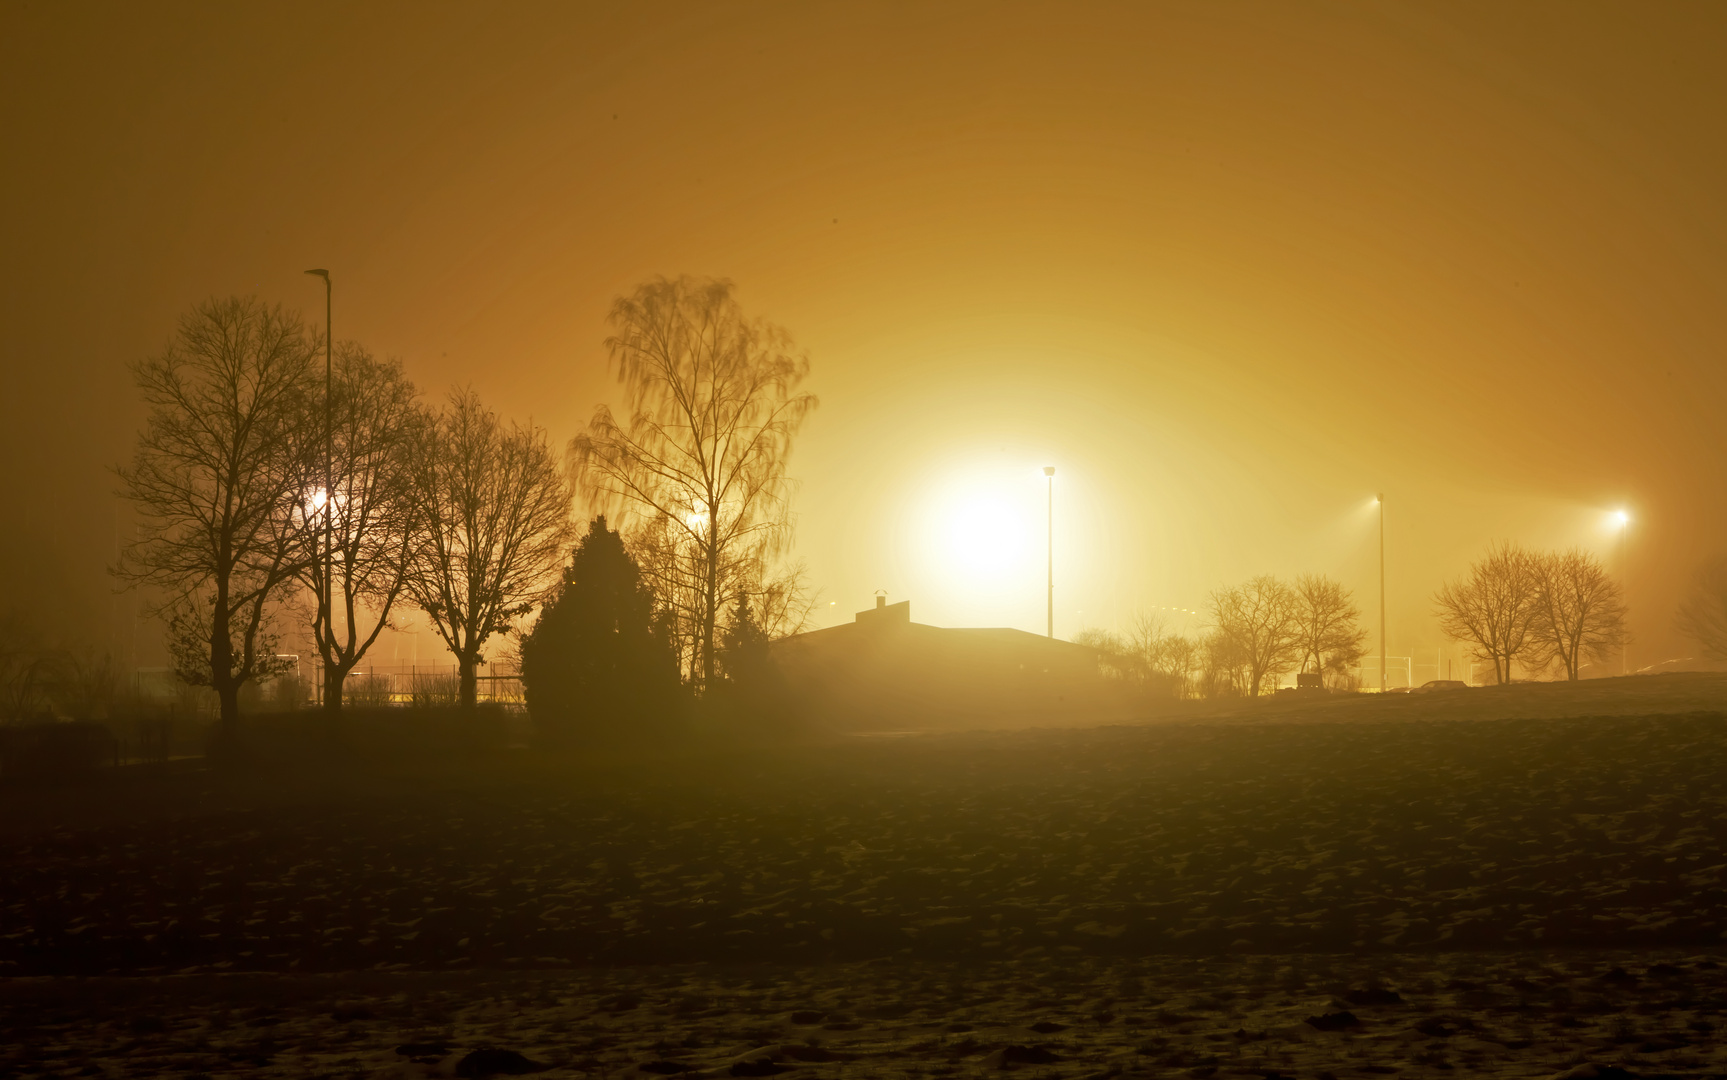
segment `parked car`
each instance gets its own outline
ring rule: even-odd
[[[1432,680],[1412,689],[1410,693],[1427,693],[1468,689],[1467,683],[1460,680],[1442,679],[1440,680]]]

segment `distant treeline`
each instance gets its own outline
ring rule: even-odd
[[[1325,688],[1354,691],[1367,637],[1349,591],[1327,577],[1305,574],[1290,584],[1264,574],[1238,586],[1213,592],[1209,599],[1210,630],[1194,638],[1168,632],[1160,620],[1141,618],[1127,635],[1088,629],[1074,639],[1098,650],[1107,674],[1160,697],[1257,696],[1289,672],[1318,675]],[[1506,542],[1492,547],[1461,579],[1445,584],[1433,597],[1441,629],[1448,636],[1467,645],[1473,658],[1492,666],[1498,684],[1512,681],[1514,670],[1531,679],[1557,673],[1576,681],[1586,660],[1604,661],[1619,654],[1629,639],[1622,590],[1594,556],[1579,550],[1534,552]],[[1705,574],[1681,614],[1681,627],[1705,642],[1715,640],[1718,659],[1727,659],[1727,566]]]
[[[1279,677],[1292,671],[1319,675],[1327,688],[1355,690],[1355,670],[1367,641],[1349,591],[1322,575],[1302,575],[1290,584],[1270,575],[1259,575],[1236,587],[1217,590],[1209,598],[1210,631],[1194,637],[1168,632],[1160,620],[1141,618],[1127,636],[1094,630],[1079,633],[1074,640],[1097,649],[1108,673],[1153,695],[1179,698],[1253,696],[1274,687]]]

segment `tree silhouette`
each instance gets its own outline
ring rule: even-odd
[[[1187,638],[1168,632],[1160,619],[1140,615],[1127,635],[1091,628],[1074,633],[1072,642],[1096,650],[1101,674],[1118,681],[1149,697],[1183,698],[1188,694],[1196,653],[1196,644]]]
[[[1546,553],[1532,557],[1532,570],[1536,579],[1532,636],[1532,667],[1543,667],[1558,660],[1570,681],[1577,681],[1582,660],[1586,656],[1598,661],[1613,655],[1627,642],[1626,608],[1618,585],[1595,557],[1576,548],[1563,552]]]
[[[631,413],[622,424],[605,405],[597,409],[586,431],[571,441],[570,452],[578,487],[599,505],[628,511],[642,540],[643,568],[662,606],[673,615],[688,677],[699,691],[716,681],[721,621],[742,592],[762,592],[767,568],[783,551],[790,536],[789,485],[785,472],[793,437],[817,400],[798,389],[809,369],[783,329],[744,316],[727,281],[656,278],[615,303],[610,317],[617,334],[606,341]]]
[[[211,686],[218,696],[222,725],[231,733],[238,719],[240,686],[276,670],[272,616],[305,556],[295,534],[295,508],[301,501],[308,432],[319,429],[307,422],[312,348],[297,317],[249,298],[203,302],[182,318],[178,333],[161,354],[134,366],[133,373],[149,412],[130,465],[118,469],[123,494],[136,505],[142,525],[113,572],[125,581],[161,588],[168,598],[153,609],[168,619],[168,643],[177,673],[190,684]]]
[[[476,704],[478,666],[488,639],[510,631],[514,620],[533,610],[557,567],[569,535],[569,491],[539,429],[503,425],[471,391],[453,393],[446,408],[420,429],[411,456],[415,512],[414,537],[406,581],[407,592],[458,661],[461,706],[471,708]]]
[[[302,487],[319,498],[306,501],[301,510],[302,579],[329,617],[313,619],[313,639],[323,661],[325,710],[340,712],[346,680],[384,629],[391,627],[392,610],[406,583],[413,540],[414,488],[410,456],[420,428],[429,421],[399,363],[378,361],[357,344],[345,343],[335,350],[331,407],[334,474],[333,497],[324,497],[323,461],[310,461]],[[336,557],[327,561],[326,524]],[[321,603],[331,593],[332,603]]]
[[[1301,653],[1300,670],[1304,672],[1344,674],[1360,659],[1365,647],[1366,633],[1359,625],[1360,613],[1353,603],[1350,592],[1339,583],[1322,575],[1306,574],[1297,578],[1294,587],[1297,647]]]
[[[1535,645],[1540,581],[1534,557],[1513,543],[1503,542],[1490,549],[1487,556],[1473,565],[1466,579],[1444,584],[1434,598],[1442,631],[1454,640],[1471,642],[1476,659],[1493,663],[1498,684],[1511,682],[1513,662],[1526,656]]]
[[[753,603],[749,594],[739,594],[720,642],[719,661],[725,680],[718,688],[722,712],[730,712],[729,721],[738,728],[757,730],[782,728],[792,720],[789,689],[771,650],[772,635],[764,622],[773,612],[763,612],[761,599]]]
[[[618,532],[610,529],[604,516],[596,516],[573,551],[555,597],[545,605],[535,625],[521,642],[522,674],[528,708],[537,726],[554,735],[607,740],[638,738],[665,729],[677,709],[681,692],[676,659],[661,620],[655,619],[654,598]]]
[[[1299,661],[1300,640],[1299,633],[1298,598],[1294,590],[1271,575],[1259,575],[1238,587],[1216,591],[1211,596],[1211,612],[1216,632],[1245,670],[1247,696],[1258,696],[1265,680],[1287,670]]]
[[[1706,656],[1717,662],[1727,662],[1727,557],[1718,557],[1702,565],[1694,575],[1688,595],[1679,607],[1676,617],[1677,628],[1700,646]]]

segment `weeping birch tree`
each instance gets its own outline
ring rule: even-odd
[[[629,523],[633,548],[660,606],[672,616],[686,679],[700,692],[718,678],[718,631],[740,598],[766,606],[787,595],[787,581],[772,574],[791,537],[790,483],[785,472],[794,437],[818,399],[800,389],[810,366],[784,329],[744,315],[727,280],[655,278],[614,303],[607,349],[624,393],[624,419],[602,404],[569,448],[572,475],[585,498]]]

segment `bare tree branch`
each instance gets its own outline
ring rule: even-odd
[[[1708,657],[1718,662],[1727,662],[1727,557],[1713,559],[1700,567],[1694,575],[1689,593],[1678,610],[1675,622],[1678,629],[1697,643]]]
[[[1300,661],[1300,625],[1297,593],[1272,575],[1260,575],[1238,587],[1215,591],[1211,597],[1211,612],[1220,648],[1225,645],[1239,657],[1247,675],[1246,689],[1249,696],[1258,696],[1265,678],[1278,676]]]
[[[540,429],[512,425],[506,429],[472,391],[452,393],[448,404],[431,423],[418,426],[411,459],[415,516],[405,589],[459,662],[461,703],[470,708],[476,703],[478,665],[489,637],[510,632],[514,620],[531,611],[554,581],[573,533],[569,515],[569,490]]]
[[[1531,568],[1536,580],[1535,610],[1531,628],[1530,667],[1541,668],[1557,662],[1564,668],[1568,680],[1577,681],[1584,657],[1600,661],[1617,653],[1628,641],[1627,612],[1619,587],[1594,556],[1575,548],[1565,551],[1531,555]]]
[[[799,388],[809,369],[783,329],[744,317],[728,282],[686,278],[652,280],[615,304],[610,319],[617,332],[607,342],[631,415],[624,425],[603,405],[570,445],[571,471],[583,496],[624,523],[634,549],[663,609],[673,614],[686,677],[700,690],[716,678],[718,625],[740,596],[763,591],[770,565],[788,548],[792,529],[790,502],[793,489],[785,473],[793,438],[817,400]]]
[[[393,609],[405,586],[413,535],[414,491],[410,457],[421,428],[429,421],[399,363],[378,361],[357,344],[345,343],[335,349],[332,401],[334,474],[332,491],[326,495],[322,461],[308,460],[301,481],[297,539],[302,548],[302,582],[331,619],[313,619],[313,639],[323,661],[325,710],[336,712],[341,708],[345,681],[384,629],[390,628]],[[327,523],[335,557],[325,549]],[[321,417],[324,406],[320,387],[315,407]]]
[[[1353,603],[1350,592],[1339,583],[1322,575],[1309,574],[1298,577],[1295,584],[1297,647],[1301,654],[1300,668],[1302,672],[1332,673],[1334,677],[1347,678],[1347,672],[1357,664],[1365,650],[1366,632],[1359,625],[1360,613]]]
[[[1452,639],[1470,643],[1476,659],[1493,664],[1497,683],[1511,682],[1513,663],[1520,659],[1536,660],[1539,655],[1536,632],[1540,580],[1533,555],[1513,543],[1501,542],[1472,567],[1466,579],[1444,584],[1434,598],[1441,630]]]
[[[182,679],[216,689],[223,723],[231,729],[238,716],[238,690],[245,682],[273,672],[274,642],[268,626],[287,585],[303,567],[293,519],[305,457],[311,349],[298,317],[246,298],[201,303],[182,318],[178,333],[160,355],[133,366],[135,380],[150,411],[130,465],[118,469],[123,494],[137,506],[142,525],[113,572],[123,581],[162,588],[169,598],[156,609],[169,622],[171,651]]]

